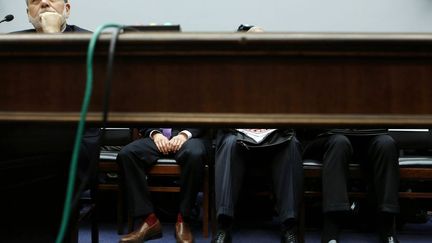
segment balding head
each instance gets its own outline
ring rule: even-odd
[[[261,27],[255,26],[251,27],[247,32],[264,32],[264,31]]]
[[[28,5],[30,0],[25,0],[27,7]],[[66,3],[68,3],[68,0],[62,0]]]

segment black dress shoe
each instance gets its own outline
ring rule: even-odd
[[[285,230],[282,234],[281,239],[281,243],[297,243],[299,242],[297,234],[297,228],[295,227],[290,228],[292,229]]]
[[[214,243],[231,243],[232,241],[232,239],[230,231],[226,230],[218,230],[215,236],[212,240],[211,242]]]

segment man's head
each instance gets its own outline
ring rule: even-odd
[[[68,0],[25,0],[27,5],[27,12],[29,20],[33,25],[38,32],[42,29],[44,23],[43,22],[41,14],[48,13],[58,13],[59,17],[60,24],[62,28],[66,25],[66,20],[69,16],[70,12],[70,5]]]

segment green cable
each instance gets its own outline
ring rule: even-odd
[[[71,212],[71,203],[73,195],[78,160],[80,147],[84,129],[87,112],[91,97],[93,81],[93,63],[95,46],[98,39],[102,31],[107,28],[121,28],[124,26],[122,25],[112,23],[108,23],[98,27],[94,33],[90,41],[88,46],[87,59],[87,78],[85,92],[82,105],[81,112],[75,139],[74,144],[71,161],[68,181],[64,206],[62,220],[60,227],[59,232],[57,236],[56,243],[62,243],[64,238]]]

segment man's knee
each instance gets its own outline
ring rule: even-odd
[[[331,135],[328,141],[328,146],[329,148],[342,149],[347,149],[352,150],[352,147],[350,142],[348,138],[344,135],[338,134],[334,134],[336,135]]]
[[[118,152],[117,157],[117,162],[123,162],[128,161],[128,159],[133,153],[132,145],[131,147],[130,144],[125,146]]]
[[[183,149],[181,153],[177,153],[176,160],[182,160],[183,157],[185,161],[185,162],[189,163],[193,166],[201,166],[206,158],[207,152],[203,142],[202,141],[197,139],[194,139],[189,141],[185,144]]]
[[[397,152],[396,142],[394,140],[391,136],[387,135],[381,135],[377,137],[376,138],[373,144],[374,148],[382,152]]]
[[[235,135],[231,134],[227,134],[222,138],[221,139],[218,145],[218,148],[224,147],[231,147],[237,144],[237,139]]]

